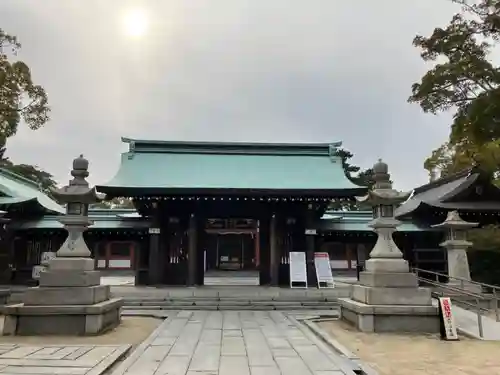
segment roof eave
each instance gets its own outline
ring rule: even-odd
[[[238,195],[261,196],[296,196],[327,197],[352,197],[363,194],[367,192],[367,188],[360,187],[331,189],[268,189],[264,188],[260,189],[244,189],[222,188],[174,188],[152,187],[137,187],[98,185],[97,190],[111,196],[126,196],[155,195],[195,195],[199,194],[214,195]]]

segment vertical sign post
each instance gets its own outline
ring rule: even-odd
[[[459,340],[455,323],[452,310],[452,305],[450,297],[443,297],[439,299],[439,309],[441,324],[441,338],[445,340],[452,341]]]

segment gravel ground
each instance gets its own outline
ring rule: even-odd
[[[441,375],[445,374],[462,375],[475,375],[500,374],[500,342],[482,341],[464,338],[457,342],[448,342],[440,340],[439,335],[395,334],[371,334],[359,332],[352,327],[340,321],[320,323],[321,328],[354,353],[363,361],[368,364],[382,375]]]
[[[161,324],[162,320],[148,317],[122,317],[122,323],[114,329],[100,336],[75,337],[71,336],[0,336],[0,343],[31,344],[57,345],[61,344],[70,345],[111,345],[130,344],[134,346],[138,345],[143,341]],[[3,329],[3,317],[0,317],[0,333]]]

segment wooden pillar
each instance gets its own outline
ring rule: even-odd
[[[162,266],[160,250],[161,230],[160,225],[158,204],[155,201],[153,204],[153,213],[151,222],[151,226],[149,229],[149,253],[148,276],[148,284],[152,285],[156,285],[161,283],[162,279]]]
[[[315,241],[316,236],[311,234],[312,235],[306,235],[306,258],[308,287],[312,287],[317,285],[316,271],[314,263]],[[312,229],[314,221],[314,213],[312,204],[308,204],[306,212],[305,225],[305,229]]]
[[[0,218],[0,253],[1,264],[0,281],[4,284],[10,284],[12,277],[12,268],[14,255],[11,250],[12,232],[6,229],[7,222],[9,221],[8,219]]]
[[[254,251],[255,263],[255,267],[259,268],[260,264],[260,233],[258,223],[257,224],[254,240]]]
[[[270,282],[270,235],[270,221],[268,217],[261,217],[259,220],[259,236],[260,246],[259,244],[260,252],[259,278],[260,285],[268,285]]]
[[[278,245],[277,222],[278,220],[275,214],[273,214],[270,221],[270,284],[273,286],[277,286],[279,283],[279,256],[278,251],[279,253]]]
[[[195,214],[191,214],[189,219],[188,234],[188,274],[187,285],[192,286],[196,285],[197,279],[197,222]]]

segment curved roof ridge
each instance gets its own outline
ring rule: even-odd
[[[175,141],[134,139],[125,137],[122,137],[122,142],[129,144],[129,153],[199,153],[222,154],[258,154],[281,155],[314,155],[323,156],[330,155],[333,149],[336,149],[343,144],[339,141],[326,143],[293,143],[295,142],[283,143],[249,142],[222,142],[200,141]]]
[[[9,177],[14,179],[21,183],[23,183],[29,185],[34,188],[39,189],[40,185],[35,181],[23,176],[8,169],[4,167],[0,167],[0,173],[9,176]]]
[[[428,190],[432,188],[438,187],[462,177],[464,177],[473,172],[478,167],[473,166],[451,174],[445,176],[437,179],[426,184],[420,186],[413,189],[414,194],[419,194]]]

